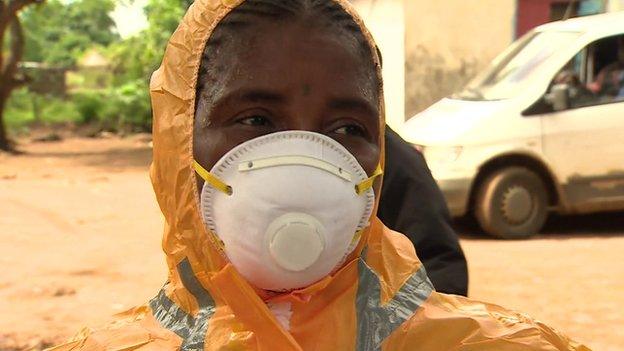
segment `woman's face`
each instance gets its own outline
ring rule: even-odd
[[[235,34],[231,41],[211,59],[211,74],[204,91],[199,98],[194,130],[194,158],[208,170],[227,152],[243,142],[266,134],[287,130],[304,130],[324,134],[339,142],[350,151],[370,175],[380,161],[378,93],[377,80],[370,61],[363,57],[357,43],[346,35],[321,29],[317,29],[301,23],[266,23],[262,22],[242,34]]]

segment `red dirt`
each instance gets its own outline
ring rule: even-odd
[[[166,267],[160,245],[162,218],[154,198],[147,172],[151,151],[144,137],[88,139],[73,138],[51,143],[25,143],[20,146],[26,153],[19,156],[0,154],[0,265],[4,268],[0,277],[0,350],[36,350],[69,337],[84,326],[98,326],[109,320],[110,315],[146,301],[156,293],[166,278]],[[479,236],[465,236],[462,242],[470,264],[471,297],[496,303],[525,312],[552,325],[597,350],[620,350],[624,344],[624,316],[621,311],[624,300],[624,265],[620,257],[624,249],[624,222],[605,227],[603,221],[617,222],[621,215],[591,217],[588,223],[574,219],[556,219],[547,229],[550,233],[531,240],[521,241],[498,241]]]

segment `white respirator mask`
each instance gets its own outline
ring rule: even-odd
[[[340,267],[357,245],[364,229],[368,227],[375,201],[372,185],[375,178],[382,173],[379,167],[370,178],[353,155],[339,143],[325,135],[304,131],[285,131],[258,137],[235,147],[223,156],[209,172],[195,161],[195,170],[205,181],[200,198],[201,214],[208,229],[217,236],[228,259],[244,278],[258,288],[274,291],[287,291],[308,286],[320,280]]]

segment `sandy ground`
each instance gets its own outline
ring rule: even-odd
[[[21,149],[27,153],[17,156],[0,154],[0,344],[0,350],[36,350],[69,337],[86,325],[97,326],[107,321],[110,315],[146,301],[158,291],[166,276],[166,268],[160,246],[162,219],[153,195],[147,172],[151,151],[144,137],[137,136],[126,139],[70,139],[59,142],[22,144]],[[624,349],[624,261],[624,214],[612,214],[575,218],[556,218],[549,223],[545,234],[527,241],[497,241],[478,235],[471,225],[461,225],[462,243],[469,261],[471,285],[470,296],[476,299],[490,301],[523,311],[554,326],[597,350],[612,351]]]

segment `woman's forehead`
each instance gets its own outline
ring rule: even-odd
[[[306,22],[280,22],[276,23],[261,23],[251,28],[232,34],[231,40],[213,55],[211,59],[213,69],[208,69],[211,83],[219,85],[218,89],[223,90],[225,86],[257,85],[275,89],[321,88],[339,95],[358,95],[376,105],[379,93],[375,68],[370,57],[364,56],[353,38],[338,32],[333,32]]]

